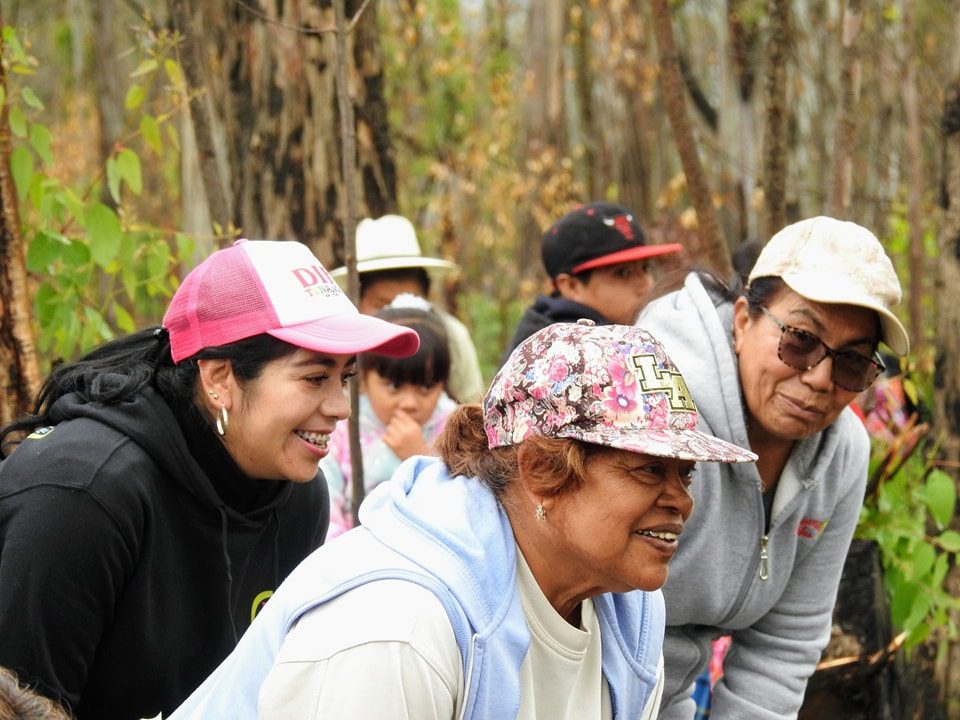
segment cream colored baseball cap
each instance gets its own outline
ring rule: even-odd
[[[853,305],[868,308],[878,313],[881,322],[882,340],[898,356],[906,355],[910,348],[909,338],[903,325],[892,310],[901,300],[901,287],[891,262],[878,239],[872,232],[855,223],[824,216],[817,216],[789,225],[774,235],[762,250],[748,278],[748,283],[759,277],[772,276],[781,278],[793,291],[810,300],[823,303]]]

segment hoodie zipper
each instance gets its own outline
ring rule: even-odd
[[[759,577],[762,582],[768,580],[769,574],[769,558],[767,546],[768,544],[768,537],[765,533],[760,539],[759,544],[760,551],[759,562]]]
[[[766,582],[769,577],[769,563],[768,544],[769,538],[765,526],[765,509],[763,505],[762,492],[758,496],[760,504],[761,516],[761,534],[758,544],[759,556],[755,556],[754,565],[745,576],[745,580],[741,585],[738,595],[727,616],[716,624],[720,627],[724,627],[742,608],[743,603],[753,584],[751,577],[755,571],[762,582]]]
[[[463,695],[460,699],[460,710],[457,716],[457,720],[463,720],[468,704],[472,680],[472,675],[474,667],[474,658],[477,635],[473,634],[471,638],[466,671],[463,688]]]

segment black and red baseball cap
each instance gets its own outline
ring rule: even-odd
[[[644,234],[631,211],[619,205],[603,202],[594,202],[577,207],[556,221],[544,234],[541,247],[542,261],[547,272],[552,279],[563,273],[573,274],[600,267],[650,258],[680,251],[684,247],[678,243],[647,245]]]

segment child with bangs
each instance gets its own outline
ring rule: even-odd
[[[447,418],[457,405],[446,392],[450,368],[449,346],[442,322],[426,300],[410,294],[402,294],[375,314],[381,319],[416,330],[420,338],[420,348],[416,354],[402,359],[387,358],[371,353],[360,353],[358,365],[361,383],[361,394],[358,412],[365,492],[388,480],[403,461],[414,455],[432,454],[431,445],[442,431]],[[341,422],[330,436],[329,453],[320,463],[330,491],[330,524],[327,539],[332,539],[354,526],[351,508],[352,474],[347,422]]]

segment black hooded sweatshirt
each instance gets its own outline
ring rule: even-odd
[[[330,500],[322,474],[309,483],[252,480],[243,476],[209,426],[198,416],[177,420],[157,392],[148,389],[114,406],[85,402],[70,394],[59,399],[52,408],[54,425],[31,434],[0,466],[0,661],[41,692],[67,704],[79,720],[132,720],[170,713],[230,652],[260,607],[287,574],[326,537]]]
[[[569,299],[556,295],[541,295],[537,296],[534,303],[526,309],[520,320],[513,336],[501,360],[501,365],[505,364],[506,360],[515,348],[534,333],[554,323],[574,323],[583,317],[592,320],[598,325],[611,325],[611,321],[593,308]]]

